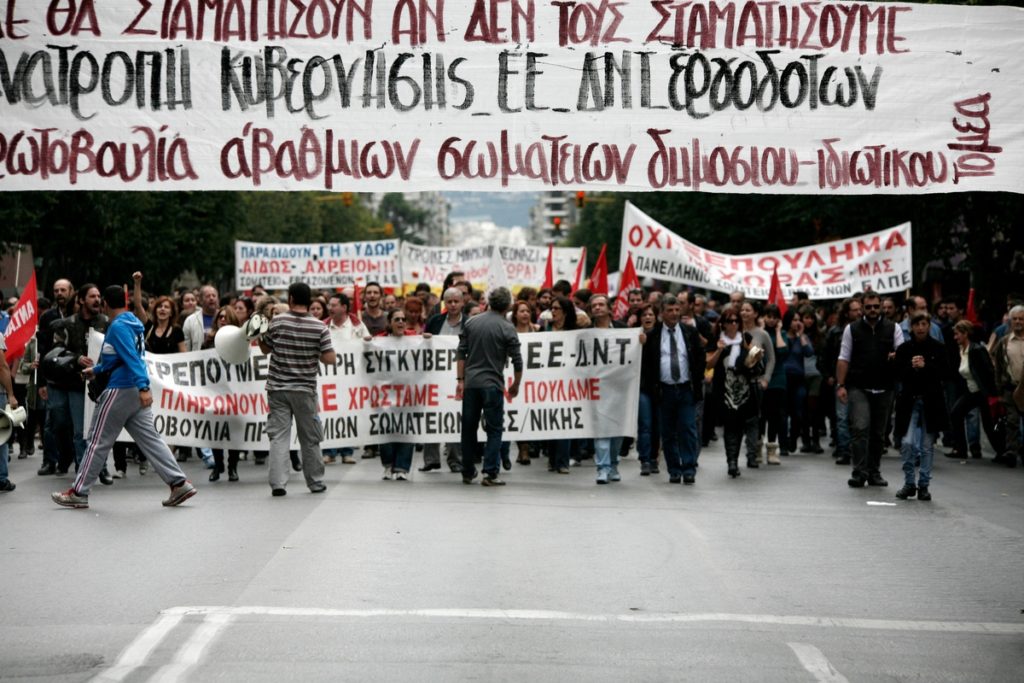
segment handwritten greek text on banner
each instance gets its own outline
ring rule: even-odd
[[[259,284],[268,289],[285,289],[293,282],[304,282],[315,288],[331,288],[352,285],[358,278],[363,282],[375,281],[386,287],[398,286],[400,277],[398,240],[383,240],[342,243],[299,244],[278,244],[235,241],[236,288],[249,289]]]
[[[806,291],[812,299],[842,298],[869,288],[879,292],[903,291],[912,286],[911,224],[907,223],[885,230],[837,241],[757,254],[733,255],[710,251],[684,239],[627,202],[624,211],[621,253],[623,268],[628,254],[632,254],[635,270],[639,277],[651,277],[718,291],[742,291],[752,298],[767,299],[772,273],[777,268],[784,291],[788,294],[793,290]]]
[[[1024,84],[1018,63],[1024,51],[1024,11],[1016,8],[863,2],[824,2],[739,0],[555,2],[544,0],[276,1],[196,0],[6,1],[0,26],[0,190],[300,190],[355,191],[584,189],[847,194],[1024,190]]]
[[[427,282],[437,287],[450,271],[461,270],[474,287],[485,291],[492,262],[491,252],[494,246],[463,247],[441,247],[417,245],[402,241],[401,246],[402,269],[405,291],[412,291],[419,282]],[[548,255],[548,247],[528,246],[522,247],[498,246],[499,252],[510,288],[515,292],[525,286],[539,288],[543,282]],[[554,279],[572,279],[581,254],[580,248],[556,247],[553,251]]]
[[[324,435],[323,447],[358,446],[389,442],[442,443],[460,440],[461,402],[454,399],[457,337],[376,338],[370,343],[352,342],[338,348],[338,365],[320,368],[317,395]],[[638,329],[592,330],[520,335],[525,369],[519,396],[506,404],[503,439],[511,441],[635,435],[639,394],[640,349]],[[270,358],[254,348],[249,363],[227,365],[211,350],[167,355],[145,354],[153,391],[155,424],[169,445],[267,450],[265,423],[268,410],[265,382]],[[91,355],[97,355],[102,336],[95,332],[90,341]]]

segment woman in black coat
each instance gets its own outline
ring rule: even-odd
[[[950,418],[954,441],[954,451],[946,455],[955,458],[966,459],[968,450],[965,429],[965,418],[974,409],[978,409],[984,430],[997,455],[1002,452],[1002,443],[995,431],[988,400],[998,395],[991,358],[984,346],[970,339],[975,327],[969,321],[961,320],[954,326],[953,335],[959,347],[959,365],[954,378],[961,386],[960,396],[951,409]],[[971,457],[978,459],[982,458],[980,441],[970,445]]]
[[[895,495],[901,499],[916,497],[924,501],[932,500],[929,490],[934,451],[934,443],[937,436],[948,424],[941,382],[948,376],[946,349],[943,344],[930,337],[931,318],[927,312],[918,312],[911,319],[911,338],[896,350],[894,365],[900,387],[896,400],[895,424],[894,435],[900,445],[904,485]]]

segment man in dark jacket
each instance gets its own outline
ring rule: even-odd
[[[932,500],[929,490],[934,452],[934,443],[938,433],[948,425],[942,383],[949,373],[945,345],[930,336],[931,319],[927,311],[916,311],[910,318],[911,339],[897,349],[894,361],[894,367],[900,387],[896,403],[894,436],[899,444],[904,475],[904,485],[896,494],[897,498],[906,499],[916,496],[923,501]],[[918,470],[915,482],[915,466]]]
[[[662,319],[646,337],[642,354],[642,386],[657,387],[657,401],[664,455],[671,483],[694,484],[700,445],[697,420],[698,404],[703,400],[703,379],[706,366],[705,348],[695,327],[680,324],[681,307],[675,296],[667,295],[662,298]]]
[[[48,407],[54,420],[54,430],[59,433],[68,424],[72,425],[75,467],[80,465],[86,449],[84,420],[85,384],[80,373],[94,364],[88,353],[88,341],[91,330],[105,332],[109,320],[101,313],[102,301],[100,290],[96,285],[89,283],[79,288],[77,296],[77,313],[51,324],[54,346],[62,346],[68,353],[70,370],[58,373],[47,370]],[[101,483],[109,485],[112,481],[104,466],[99,478]],[[62,458],[60,468],[65,469],[64,463],[71,460]]]
[[[892,404],[894,381],[891,364],[895,351],[903,342],[902,332],[899,327],[881,316],[881,297],[873,291],[866,291],[862,298],[864,318],[845,327],[836,371],[837,385],[837,400],[848,403],[853,473],[847,484],[854,488],[864,487],[865,483],[872,486],[888,486],[887,482],[879,472],[883,445],[883,435]]]
[[[432,316],[426,323],[425,332],[435,336],[447,335],[460,336],[464,328],[467,317],[463,314],[464,299],[462,289],[451,285],[442,294],[442,300],[445,306],[445,310]],[[441,469],[440,454],[441,444],[424,444],[423,456],[424,464],[418,471],[424,472]],[[446,461],[451,472],[459,474],[462,470],[462,461],[461,443],[457,442],[445,443]]]
[[[40,476],[57,474],[62,443],[67,454],[73,452],[69,420],[63,423],[65,427],[61,432],[57,431],[55,417],[48,404],[49,390],[44,368],[39,367],[37,380],[39,397],[46,412],[43,443],[43,462],[37,473]],[[54,305],[40,316],[37,334],[38,357],[40,361],[53,347],[53,324],[73,315],[75,304],[74,287],[70,280],[61,278],[55,281],[53,287]]]

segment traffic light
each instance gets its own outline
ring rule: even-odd
[[[576,206],[579,210],[583,208],[586,200],[585,191],[576,191]]]
[[[345,207],[352,207],[354,200],[354,193],[350,192],[342,192],[342,202]]]
[[[562,220],[559,216],[552,217],[552,232],[556,235],[561,235],[561,224]]]

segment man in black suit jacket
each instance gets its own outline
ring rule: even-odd
[[[697,423],[697,408],[703,396],[703,380],[706,363],[705,350],[696,328],[680,323],[681,309],[679,301],[673,295],[666,295],[662,300],[661,320],[646,338],[642,354],[642,370],[644,385],[658,388],[656,397],[665,459],[671,483],[694,484],[700,445]]]

